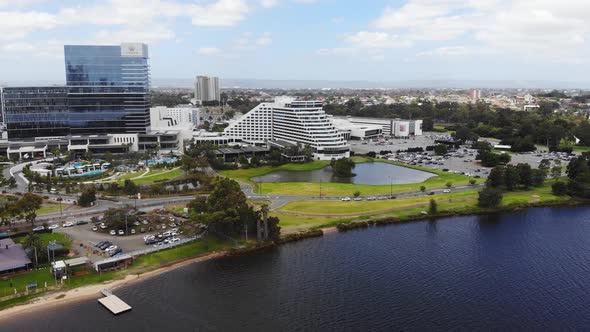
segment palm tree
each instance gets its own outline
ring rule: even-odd
[[[264,228],[264,240],[268,242],[269,236],[268,219],[268,215],[269,209],[267,204],[263,204],[260,209],[262,216]]]

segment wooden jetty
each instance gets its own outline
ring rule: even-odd
[[[99,303],[101,304],[115,315],[117,315],[131,310],[133,308],[130,306],[115,295],[114,295],[107,289],[102,289],[101,292],[105,297],[98,299]]]

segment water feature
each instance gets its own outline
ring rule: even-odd
[[[134,308],[131,312],[115,317],[101,307],[95,299],[15,317],[2,323],[2,331],[35,331],[41,329],[60,331],[177,331],[217,331],[420,330],[585,330],[590,324],[590,277],[590,207],[529,209],[510,214],[456,217],[382,227],[325,236],[283,246],[273,251],[250,256],[208,261],[184,267],[113,292]]]
[[[357,175],[353,177],[340,177],[334,176],[331,167],[308,171],[277,171],[262,176],[251,178],[254,182],[328,182],[347,183],[377,185],[415,183],[422,182],[431,177],[437,176],[435,174],[382,162],[370,162],[357,164],[352,172]]]

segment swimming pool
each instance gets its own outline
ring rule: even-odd
[[[96,171],[92,171],[80,174],[73,174],[68,177],[80,177],[91,176],[101,174],[107,171],[103,170],[94,170]]]

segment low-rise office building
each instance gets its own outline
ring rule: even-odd
[[[376,118],[354,117],[349,116],[345,117],[334,117],[334,119],[345,120],[355,125],[374,126],[380,126],[382,129],[382,134],[385,136],[402,137],[415,136],[419,136],[423,134],[422,129],[422,120],[406,120],[396,119]]]

